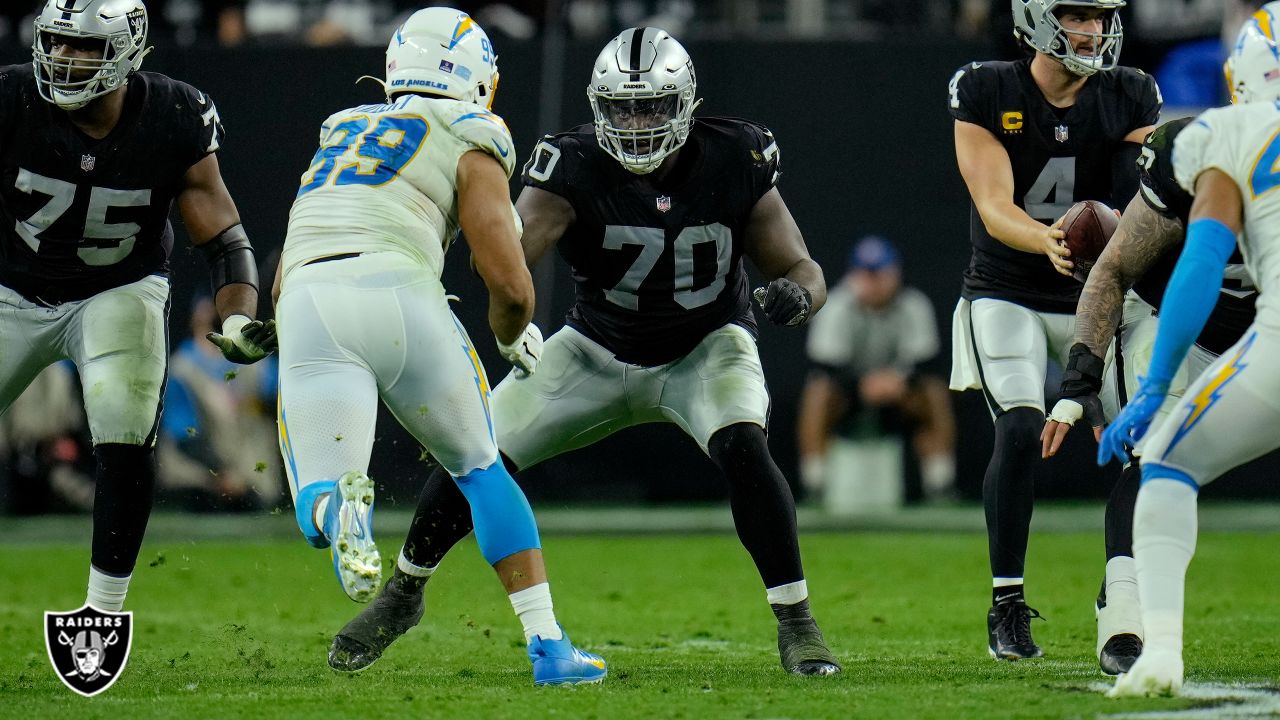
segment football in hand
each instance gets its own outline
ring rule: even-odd
[[[1063,217],[1061,228],[1066,235],[1062,242],[1070,251],[1069,259],[1074,263],[1073,276],[1081,282],[1085,281],[1090,270],[1097,260],[1119,224],[1119,217],[1116,212],[1104,203],[1093,200],[1086,200],[1074,204]]]

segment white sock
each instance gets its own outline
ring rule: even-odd
[[[805,580],[795,582],[766,589],[768,604],[773,605],[792,605],[800,602],[808,598],[807,584]]]
[[[510,594],[509,597],[514,611],[522,623],[527,644],[535,635],[550,640],[559,640],[563,638],[563,634],[554,615],[549,583],[544,582]]]
[[[1106,565],[1105,580],[1106,589],[1105,594],[1108,604],[1114,599],[1138,601],[1138,587],[1136,565],[1134,558],[1125,556],[1119,556],[1109,559]]]
[[[1140,489],[1135,507],[1134,530],[1134,544],[1137,581],[1142,608],[1145,650],[1156,650],[1181,655],[1183,640],[1184,585],[1186,571],[1195,549],[1197,530],[1197,491],[1181,481],[1157,478],[1145,482]]]
[[[993,577],[993,588],[1007,587],[1024,584],[1024,577]]]
[[[922,458],[920,464],[921,480],[926,497],[935,497],[950,491],[954,485],[956,472],[955,459],[951,454],[941,453]]]
[[[420,578],[429,578],[437,569],[438,565],[429,567],[416,565],[406,558],[403,547],[397,559],[397,568],[402,572],[410,576]]]
[[[106,574],[91,565],[89,575],[88,590],[86,604],[99,610],[118,612],[122,610],[130,581],[131,575],[123,577],[118,577]]]

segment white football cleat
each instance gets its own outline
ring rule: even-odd
[[[1147,647],[1129,671],[1119,676],[1114,687],[1107,693],[1108,697],[1117,698],[1126,697],[1178,696],[1183,684],[1184,672],[1181,654]]]
[[[374,498],[374,482],[362,472],[353,471],[345,474],[338,480],[326,511],[326,534],[330,541],[335,572],[346,594],[355,602],[368,603],[376,594],[381,584],[382,562],[373,538],[372,509]]]

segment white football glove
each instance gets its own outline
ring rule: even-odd
[[[234,314],[224,320],[221,333],[211,332],[206,335],[207,339],[219,347],[226,359],[237,364],[252,364],[262,359],[276,350],[277,340],[274,320],[263,321],[253,320],[243,315]]]
[[[542,353],[543,343],[543,337],[539,329],[534,323],[530,322],[514,342],[509,345],[503,343],[499,340],[497,344],[500,354],[515,367],[517,377],[526,377],[535,371]]]

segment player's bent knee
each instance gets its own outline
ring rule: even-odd
[[[524,494],[500,461],[496,460],[491,464],[453,478],[471,506],[474,531],[483,556],[490,565],[519,552],[540,548],[540,540],[532,511]]]
[[[997,418],[995,424],[995,430],[997,437],[997,442],[1016,447],[1039,447],[1039,436],[1044,424],[1044,414],[1037,408],[1019,406],[1006,411]]]
[[[760,466],[773,462],[768,448],[767,437],[762,427],[754,423],[740,422],[720,429],[712,435],[708,444],[708,453],[713,462],[723,469],[746,466]]]

